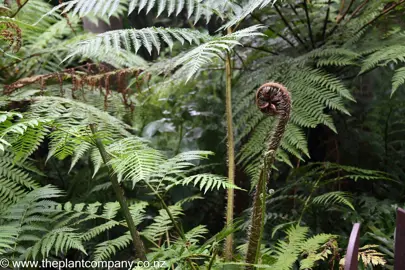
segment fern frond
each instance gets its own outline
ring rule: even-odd
[[[114,239],[103,242],[97,245],[94,252],[94,260],[97,261],[104,261],[110,258],[117,253],[118,250],[121,250],[127,247],[132,242],[131,237],[129,232],[128,232],[123,235]]]
[[[174,226],[171,219],[166,210],[163,209],[159,210],[159,215],[154,218],[154,222],[143,230],[140,234],[146,237],[152,241],[157,241],[161,235],[165,234],[167,230],[168,231]],[[180,216],[183,215],[183,211],[181,207],[178,205],[170,205],[172,206],[168,206],[170,212],[174,219],[176,219]]]
[[[338,191],[332,191],[334,192],[329,192],[325,194],[320,195],[313,198],[312,203],[317,204],[323,205],[327,205],[342,204],[347,206],[353,210],[354,210],[354,207],[350,200],[351,198],[350,194],[346,192]]]
[[[184,76],[187,81],[193,76],[200,70],[202,66],[212,62],[214,59],[222,56],[224,52],[229,51],[236,45],[240,45],[239,40],[245,37],[251,37],[264,35],[257,31],[263,26],[255,25],[218,38],[214,38],[202,44],[181,56],[175,61],[174,66],[182,66],[176,73],[174,76]]]
[[[56,254],[66,252],[70,249],[76,249],[81,251],[87,255],[84,247],[81,241],[81,235],[74,232],[74,229],[66,227],[64,228],[56,229],[52,231],[47,234],[39,241],[29,250],[29,255],[31,255],[33,259],[37,258],[39,252],[43,257],[47,257],[53,247]]]
[[[144,141],[142,141],[135,137],[128,137],[110,145],[106,150],[114,155],[113,156],[109,163],[120,178],[124,180],[132,181],[134,187],[138,181],[148,181],[151,175],[155,174],[157,166],[164,162],[164,156],[158,151],[147,146]]]
[[[308,233],[308,228],[304,227],[297,226],[289,228],[286,232],[288,241],[279,241],[276,246],[276,252],[275,250],[276,258],[276,263],[273,265],[274,269],[283,270],[290,270],[298,258],[301,252],[301,247]]]
[[[96,1],[78,0],[71,0],[58,5],[41,17],[41,19],[54,13],[61,8],[63,13],[71,12],[74,15],[84,16],[93,15],[104,17],[109,17],[116,13],[118,8],[124,5],[128,4],[128,16],[137,9],[139,14],[143,9],[147,15],[153,8],[157,6],[157,17],[165,10],[167,11],[167,16],[174,15],[179,15],[182,10],[187,9],[187,15],[189,19],[194,14],[194,24],[201,18],[203,14],[208,24],[212,15],[216,14],[222,17],[227,10],[235,8],[237,6],[229,1],[210,1],[190,0],[186,2],[181,0],[174,1],[172,0],[162,0],[158,1],[150,0],[100,0]]]
[[[403,67],[396,70],[394,75],[392,79],[392,89],[391,96],[393,96],[396,91],[399,87],[405,83],[405,67]]]
[[[366,58],[363,62],[361,68],[360,74],[365,72],[375,67],[380,64],[380,65],[385,66],[391,63],[405,62],[405,46],[398,44],[383,48],[373,53]]]
[[[100,34],[94,38],[83,41],[77,44],[71,49],[72,53],[67,56],[64,60],[71,58],[76,55],[83,55],[89,57],[99,54],[102,49],[102,54],[107,54],[111,51],[120,52],[123,48],[128,51],[134,50],[136,54],[141,47],[146,48],[151,55],[153,49],[156,49],[159,54],[162,41],[171,49],[172,49],[175,40],[181,42],[182,45],[186,40],[191,44],[193,43],[198,44],[202,41],[209,39],[211,36],[203,34],[199,31],[187,29],[166,28],[160,27],[147,27],[149,28],[137,29],[115,30]]]
[[[13,249],[13,247],[16,241],[18,233],[18,228],[10,226],[0,226],[0,255],[1,255],[6,253],[8,249]]]
[[[222,26],[221,26],[220,30],[228,29],[229,28],[239,23],[256,10],[261,9],[269,5],[270,4],[273,6],[277,0],[249,0],[248,2],[244,4],[241,8],[233,11],[235,11],[228,22]]]
[[[180,185],[187,185],[191,183],[205,193],[209,190],[214,190],[215,188],[219,190],[220,188],[229,189],[237,189],[242,190],[242,189],[235,185],[228,182],[226,177],[210,174],[197,174],[199,175],[195,175],[187,177],[179,182]]]
[[[328,247],[324,245],[336,236],[329,234],[318,234],[306,240],[302,245],[302,249],[303,253],[306,257],[300,261],[300,269],[304,270],[305,269],[310,269],[314,267],[316,262],[320,260],[327,260],[328,255],[332,253]],[[322,251],[318,253],[318,250],[322,247],[324,247]]]

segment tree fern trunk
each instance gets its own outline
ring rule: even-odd
[[[289,94],[286,88],[282,85],[275,83],[266,83],[257,90],[256,99],[256,103],[259,109],[264,113],[270,116],[278,116],[278,121],[276,127],[268,142],[267,150],[264,154],[262,168],[261,166],[259,180],[257,184],[254,198],[248,244],[248,248],[246,256],[246,262],[250,264],[254,264],[258,261],[260,249],[260,244],[264,224],[266,189],[269,172],[275,159],[277,150],[279,146],[290,116],[291,102]],[[253,269],[253,266],[247,266],[246,269]]]

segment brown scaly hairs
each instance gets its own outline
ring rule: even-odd
[[[263,220],[265,212],[265,199],[267,183],[269,176],[269,172],[275,159],[277,150],[280,145],[286,127],[290,116],[291,106],[291,99],[288,90],[282,84],[272,82],[261,85],[256,93],[256,104],[261,112],[269,116],[278,116],[278,122],[267,144],[267,151],[264,153],[262,166],[260,170],[260,176],[255,191],[248,244],[248,248],[246,256],[246,263],[251,264],[257,263],[260,249],[260,243],[262,236],[262,232],[264,224]],[[247,266],[246,269],[253,269],[253,266]]]
[[[1,39],[5,40],[8,44],[9,45],[1,50],[6,51],[12,49],[13,52],[18,52],[21,47],[22,39],[22,35],[21,30],[18,26],[18,25],[12,22],[0,22],[0,39]]]
[[[122,69],[116,70],[104,64],[88,63],[84,65],[66,69],[62,71],[53,73],[22,78],[11,84],[4,86],[3,93],[4,95],[8,95],[21,88],[33,84],[39,84],[42,93],[48,83],[51,84],[58,82],[60,86],[60,95],[64,97],[64,89],[63,82],[70,79],[72,86],[72,98],[75,99],[75,92],[81,90],[84,86],[88,86],[93,90],[98,89],[104,96],[104,105],[106,109],[108,105],[107,103],[108,97],[111,93],[111,85],[112,83],[115,90],[122,95],[123,104],[133,111],[134,109],[134,104],[130,101],[129,96],[133,94],[135,89],[131,89],[127,87],[127,79],[132,77],[136,78],[135,88],[140,91],[143,84],[147,84],[151,78],[150,74],[139,69],[133,68]]]

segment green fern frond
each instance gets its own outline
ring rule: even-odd
[[[320,195],[313,198],[312,203],[317,204],[323,205],[327,205],[342,204],[347,206],[353,210],[354,210],[354,207],[350,200],[351,200],[351,197],[349,193],[340,191],[332,191],[334,192],[329,192],[325,194]]]
[[[318,234],[306,240],[302,245],[302,249],[303,253],[306,257],[300,261],[300,269],[304,270],[305,269],[312,269],[317,261],[322,260],[326,260],[328,256],[332,253],[328,247],[324,245],[336,236],[329,234]],[[324,247],[322,251],[318,252],[321,247]]]
[[[18,232],[18,228],[11,226],[0,226],[0,255],[1,255],[6,253],[8,249],[13,249],[13,247],[15,244],[17,238]]]
[[[308,233],[308,228],[304,227],[297,226],[289,228],[286,232],[288,241],[279,241],[276,246],[275,250],[276,258],[276,263],[273,265],[274,269],[281,270],[288,270],[292,269],[293,264],[296,262],[301,252],[301,248],[302,244],[305,240]]]
[[[242,190],[242,189],[235,185],[228,182],[226,177],[210,174],[197,174],[199,175],[195,175],[187,177],[183,179],[178,183],[181,185],[187,185],[191,183],[205,193],[209,190],[214,190],[215,188],[219,190],[220,188],[229,189],[237,189]]]
[[[243,20],[248,16],[258,9],[262,9],[270,4],[274,5],[277,0],[250,0],[246,3],[244,3],[244,5],[238,9],[234,11],[234,13],[226,24],[222,25],[220,29],[221,30],[227,29],[239,23]]]
[[[151,55],[153,49],[156,49],[159,54],[161,47],[161,42],[164,42],[171,50],[174,43],[173,39],[182,43],[183,45],[186,40],[191,44],[193,43],[198,44],[202,41],[209,39],[211,36],[203,34],[199,31],[187,29],[166,28],[160,27],[147,27],[149,28],[137,29],[115,30],[100,34],[94,38],[80,42],[70,50],[73,52],[67,56],[65,60],[77,55],[84,55],[88,57],[97,54],[102,50],[102,54],[106,54],[111,51],[120,52],[124,47],[128,52],[133,48],[136,54],[141,47],[145,47]]]
[[[7,151],[3,152],[0,151],[0,203],[4,206],[17,201],[20,198],[27,194],[28,191],[39,187],[38,183],[31,178],[29,174],[31,170],[27,161],[23,162],[17,161],[15,155]]]
[[[167,16],[173,15],[179,15],[182,10],[187,9],[187,15],[189,19],[193,14],[195,24],[201,17],[203,14],[208,24],[212,15],[215,14],[222,16],[228,10],[236,7],[236,5],[229,1],[208,1],[190,0],[186,2],[182,0],[173,1],[163,0],[158,1],[150,0],[101,0],[97,1],[77,0],[71,0],[58,5],[44,15],[43,15],[41,19],[54,13],[61,8],[63,13],[71,12],[74,15],[78,15],[81,17],[90,15],[94,15],[108,18],[117,12],[117,9],[124,5],[128,5],[128,16],[137,9],[139,14],[144,9],[147,15],[153,8],[157,6],[157,16],[161,15],[166,9],[167,13]]]
[[[157,241],[161,235],[165,234],[167,230],[168,231],[174,226],[171,219],[166,210],[163,209],[159,210],[159,215],[154,218],[153,223],[145,228],[140,234],[146,237],[152,241]],[[176,219],[180,216],[183,215],[183,211],[181,207],[178,205],[170,205],[172,206],[168,206],[170,212],[174,219]]]
[[[47,257],[53,247],[55,254],[66,252],[70,249],[76,249],[81,251],[87,255],[84,247],[81,241],[81,234],[73,232],[76,230],[66,227],[64,228],[55,229],[42,237],[41,241],[36,242],[36,244],[29,251],[29,255],[31,255],[33,259],[37,258],[39,252],[43,257]]]
[[[222,37],[214,38],[202,44],[181,56],[177,58],[174,64],[175,67],[182,66],[174,75],[176,77],[185,77],[187,81],[191,79],[201,68],[203,66],[211,62],[215,59],[222,56],[224,52],[229,51],[236,45],[240,45],[239,40],[245,37],[249,37],[262,36],[263,34],[257,31],[263,27],[259,25],[255,25],[250,27],[249,27],[224,36]]]
[[[125,248],[130,245],[132,241],[129,232],[128,232],[123,235],[114,239],[103,242],[97,245],[94,252],[94,260],[97,261],[104,261],[110,258],[117,253],[118,250],[121,250]]]
[[[193,244],[197,243],[202,239],[204,238],[204,235],[208,233],[208,229],[204,225],[200,225],[198,226],[193,228],[187,232],[185,234],[185,238],[189,243]]]
[[[375,67],[380,64],[380,65],[385,66],[391,63],[405,62],[405,46],[398,44],[383,48],[373,53],[366,58],[363,62],[361,68],[360,74],[365,72]]]
[[[133,186],[140,181],[149,181],[150,176],[156,172],[156,168],[162,163],[164,162],[164,158],[163,154],[156,150],[147,146],[144,142],[135,137],[128,137],[110,145],[106,150],[114,156],[109,163],[112,167],[117,175],[124,180],[132,181]]]
[[[403,67],[396,70],[394,75],[392,79],[392,88],[391,97],[392,97],[398,88],[405,83],[405,67]]]

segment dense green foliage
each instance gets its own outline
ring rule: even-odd
[[[150,261],[164,261],[167,269],[242,269],[253,266],[245,262],[251,225],[252,200],[262,167],[263,157],[278,118],[263,115],[254,103],[256,89],[268,81],[278,82],[286,86],[292,97],[291,116],[276,155],[264,200],[266,205],[255,269],[341,269],[353,222],[361,222],[361,269],[392,269],[396,207],[403,207],[405,190],[404,144],[405,64],[404,0],[370,0],[239,0],[188,0],[72,0],[66,1],[28,0],[5,0],[0,5],[0,152],[0,257],[11,261],[42,260],[132,261],[144,258]],[[233,222],[227,228],[224,218],[227,190],[235,190]],[[229,149],[235,150],[236,171],[232,169]],[[232,252],[230,260],[224,249],[225,241]]]

